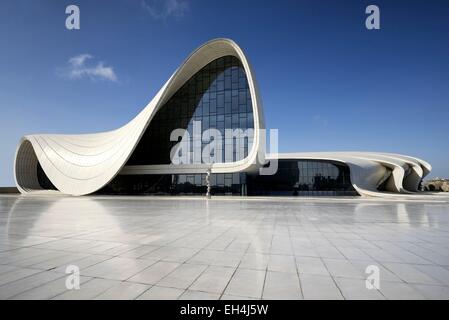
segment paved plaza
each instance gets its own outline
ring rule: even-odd
[[[433,201],[382,200],[353,198],[274,198],[258,199],[215,197],[208,201],[203,198],[161,197],[111,197],[103,196],[79,197],[0,195],[0,299],[365,299],[449,299],[449,198],[441,197]],[[66,268],[72,265],[80,269],[80,290],[68,290]],[[376,266],[379,271],[379,289],[366,289],[367,266]]]

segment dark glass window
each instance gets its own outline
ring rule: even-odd
[[[349,167],[342,163],[334,161],[304,160],[279,160],[276,174],[268,176],[248,175],[247,179],[248,183],[248,195],[278,195],[301,196],[317,196],[358,195],[351,183]]]
[[[190,147],[190,153],[200,153],[197,159],[201,160],[201,150],[193,148],[194,141],[201,140],[201,136],[193,137],[193,121],[201,121],[202,127],[202,132],[210,128],[219,129],[224,140],[225,129],[254,129],[253,123],[252,103],[245,71],[239,60],[231,55],[213,61],[203,68],[182,86],[156,114],[126,165],[137,165],[170,164],[170,151],[177,142],[170,141],[170,135],[173,130],[179,128],[188,130],[191,142]],[[228,161],[238,161],[244,157],[240,154],[226,154],[224,142],[222,146],[222,159]],[[245,150],[249,150],[253,139],[246,139]]]
[[[247,173],[212,174],[210,179],[211,183],[212,194],[218,195],[222,194],[233,195],[261,195],[284,196],[353,196],[358,195],[351,184],[349,167],[342,163],[334,161],[302,160],[279,160],[277,173],[269,176],[254,175]],[[97,193],[104,194],[206,194],[205,174],[168,174],[166,175],[118,175],[105,187]]]
[[[171,194],[175,195],[192,194],[205,195],[207,190],[205,174],[169,174],[167,175],[118,175],[105,187],[96,193],[99,194]],[[212,195],[239,195],[246,194],[246,173],[234,173],[222,174],[212,174],[210,178]]]

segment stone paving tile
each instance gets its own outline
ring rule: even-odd
[[[295,256],[312,257],[319,258],[320,256],[314,247],[302,246],[298,246],[293,249],[293,251]]]
[[[135,299],[139,296],[144,292],[150,288],[151,286],[137,283],[125,282],[119,282],[108,289],[94,298],[96,300],[130,300]]]
[[[323,275],[325,276],[329,275],[329,271],[327,270],[326,266],[323,262],[322,259],[313,257],[306,257],[296,256],[295,259],[297,266],[298,272],[301,274]]]
[[[0,240],[4,245],[9,245],[19,247],[17,248],[35,246],[41,244],[57,240],[59,239],[55,238],[51,235],[53,233],[47,231],[45,236],[38,236],[28,235],[25,239],[22,234],[18,233],[19,234],[8,234],[7,239],[6,239],[2,241],[1,239],[3,239],[3,234]],[[2,197],[1,201],[4,197],[2,195]]]
[[[415,289],[412,285],[405,283],[382,281],[380,285],[379,291],[389,300],[420,300],[425,299],[425,295],[421,294],[419,290]]]
[[[125,280],[137,274],[149,266],[156,263],[157,260],[143,259],[124,258],[120,257],[115,257],[84,269],[82,274],[86,276],[96,277],[114,280]]]
[[[5,245],[0,243],[0,253],[1,253],[12,250],[17,249],[20,247],[8,244]]]
[[[435,300],[449,300],[449,287],[447,286],[441,286],[419,285],[412,285],[412,287],[418,291],[422,296],[426,297],[426,299]]]
[[[341,277],[361,279],[365,279],[366,275],[362,273],[359,269],[355,268],[353,264],[349,260],[337,259],[332,259],[324,258],[323,260],[330,274],[334,277]]]
[[[64,282],[65,280],[64,275],[54,272],[40,271],[29,276],[15,281],[9,282],[8,284],[0,286],[0,299],[7,299],[17,295],[31,289],[39,287],[43,285],[56,279],[64,277]]]
[[[172,272],[157,283],[158,286],[179,288],[182,289],[187,289],[202,273],[208,266],[202,265],[186,264],[182,264]]]
[[[335,277],[334,279],[340,291],[345,299],[354,300],[384,300],[385,298],[379,291],[375,289],[370,289],[372,290],[367,289],[365,284],[365,280],[353,278],[341,278]]]
[[[406,264],[400,263],[383,263],[384,267],[389,270],[400,278],[404,281],[408,283],[436,285],[440,284],[440,282],[421,271],[413,265]]]
[[[156,246],[146,245],[143,245],[138,246],[138,247],[122,253],[118,256],[124,257],[133,258],[140,258],[161,247]]]
[[[449,269],[440,266],[430,265],[413,265],[414,268],[442,284],[442,285],[449,286]]]
[[[378,248],[364,248],[363,251],[373,259],[380,262],[394,262],[399,263],[403,262],[403,260],[395,255],[391,254],[388,252],[382,249]]]
[[[102,255],[94,255],[90,254],[86,257],[71,261],[70,263],[64,264],[54,269],[53,270],[53,271],[62,273],[66,273],[66,270],[69,265],[73,265],[77,266],[80,270],[80,274],[84,274],[84,270],[91,266],[93,266],[107,260],[109,260],[113,258],[112,256]]]
[[[211,263],[211,265],[219,266],[232,267],[237,267],[241,261],[243,254],[243,252],[231,252],[223,251],[216,255],[214,260]]]
[[[277,235],[272,237],[274,238],[272,239],[270,253],[273,255],[292,255],[293,253],[290,238],[287,236],[283,236]],[[285,231],[280,231],[281,234],[287,234],[289,230],[283,230]]]
[[[187,290],[178,298],[181,300],[217,300],[221,297],[219,296],[221,295],[212,293],[197,291]]]
[[[235,268],[229,267],[209,266],[193,283],[188,289],[202,291],[210,293],[216,293],[221,294],[226,287],[232,276],[235,271]]]
[[[262,270],[266,270],[270,256],[266,254],[254,253],[246,253],[248,254],[244,255],[241,261],[239,266],[240,268],[249,269]]]
[[[117,246],[107,250],[103,251],[103,254],[115,256],[118,256],[124,253],[137,248],[140,246],[136,244],[121,244]]]
[[[198,249],[188,248],[166,247],[161,247],[148,253],[139,258],[146,258],[160,260],[177,262],[181,263],[189,259],[199,251]]]
[[[210,242],[206,247],[206,249],[215,250],[225,250],[228,246],[229,248],[230,244],[236,239],[232,236],[227,236],[225,237],[221,236]]]
[[[33,274],[41,272],[41,270],[25,268],[17,268],[8,272],[2,273],[0,276],[0,286],[4,286],[2,285],[13,282],[23,278],[25,278]],[[1,291],[1,287],[0,288]]]
[[[31,259],[40,259],[44,256],[56,253],[52,250],[39,249],[28,247],[24,248],[20,248],[13,250],[0,253],[0,260],[2,264],[18,265],[22,261],[31,261]]]
[[[8,265],[0,265],[0,275],[4,273],[19,269],[19,267]]]
[[[242,254],[245,253],[251,243],[250,241],[238,240],[234,240],[230,245],[226,247],[225,251],[232,252],[237,252]]]
[[[181,265],[179,263],[159,261],[142,271],[136,274],[132,277],[127,280],[131,282],[136,282],[146,284],[156,284],[162,279],[169,274],[178,267]]]
[[[83,248],[87,248],[92,241],[91,240],[73,239],[57,239],[57,240],[44,243],[43,244],[35,245],[34,248],[51,249],[55,250],[72,251],[76,248],[82,249]]]
[[[61,277],[21,293],[12,297],[11,299],[20,300],[45,300],[52,299],[59,295],[67,292],[84,290],[84,286],[92,279],[88,277],[80,277],[80,290],[68,290],[66,286],[66,277]]]
[[[90,255],[89,254],[77,253],[68,253],[34,264],[30,265],[30,268],[34,268],[46,270],[53,269],[55,269],[61,266],[65,266],[70,265],[75,261],[77,261],[81,259],[86,258]]]
[[[60,251],[50,251],[42,250],[41,254],[38,254],[31,257],[22,259],[12,262],[10,263],[13,265],[21,267],[33,267],[34,265],[38,265],[52,259],[59,259],[62,257],[66,256],[67,253]]]
[[[343,255],[339,250],[332,246],[318,246],[314,248],[318,253],[320,257],[332,259],[345,259],[345,257]]]
[[[76,290],[66,290],[62,293],[52,299],[59,300],[89,300],[93,299],[107,290],[116,285],[118,281],[103,279],[93,278],[95,279],[88,280],[84,283],[80,283],[80,289]]]
[[[214,250],[203,249],[196,254],[190,259],[188,261],[189,263],[210,265],[214,262],[218,255],[222,253],[222,251]]]
[[[238,268],[234,274],[225,291],[225,294],[241,296],[257,298],[261,298],[265,277],[265,271],[256,270],[242,269]]]
[[[169,288],[165,287],[153,286],[137,298],[139,300],[175,300],[179,298],[183,293],[184,291],[183,289]]]
[[[308,274],[300,274],[300,279],[302,291],[304,299],[311,300],[339,300],[344,299],[340,291],[331,276]]]
[[[270,255],[267,270],[271,271],[280,272],[297,273],[296,265],[294,256],[278,255]]]
[[[101,241],[96,245],[85,250],[87,253],[96,254],[104,254],[111,250],[121,246],[121,244],[119,243],[109,242],[105,242]]]
[[[272,300],[295,300],[302,299],[301,289],[298,276],[296,273],[288,273],[267,271],[264,285],[262,298]]]
[[[338,250],[346,259],[351,260],[370,260],[370,257],[364,252],[361,249],[352,247],[337,247]]]

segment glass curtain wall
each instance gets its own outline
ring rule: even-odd
[[[289,196],[354,196],[358,195],[351,183],[349,167],[343,163],[332,161],[304,160],[279,160],[277,173],[270,176],[261,176],[257,174],[244,173],[212,174],[211,178],[212,194],[217,195]],[[119,175],[106,187],[98,193],[116,194],[206,194],[205,174],[170,174],[168,175]]]
[[[192,195],[197,194],[199,195],[206,194],[206,174],[168,174],[166,175],[119,175],[109,184],[97,193],[102,194],[153,194]],[[246,195],[246,173],[231,173],[229,174],[211,174],[210,181],[212,194],[217,195]]]
[[[330,196],[345,195],[352,196],[357,194],[351,183],[349,167],[345,164],[333,161],[303,160],[279,160],[277,173],[270,176],[248,175],[247,180],[249,195],[275,195],[298,196]]]
[[[254,129],[252,102],[245,71],[241,63],[235,56],[225,56],[209,63],[184,84],[157,113],[150,124],[128,162],[127,165],[146,165],[171,164],[170,151],[178,141],[170,141],[170,134],[177,128],[186,129],[189,134],[190,146],[187,157],[192,164],[194,159],[201,159],[202,152],[209,143],[210,137],[206,136],[205,131],[210,128],[218,129],[222,137],[221,150],[221,159],[215,159],[217,163],[231,162],[240,160],[246,157],[254,139],[251,134],[242,140],[240,152],[237,152],[237,144],[230,139],[225,139],[225,129]],[[201,134],[194,135],[194,120],[201,123]],[[233,145],[226,149],[225,145]]]

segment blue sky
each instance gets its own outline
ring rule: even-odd
[[[153,0],[79,1],[5,0],[0,2],[0,186],[13,185],[13,162],[16,145],[22,135],[32,133],[82,133],[113,129],[127,122],[148,103],[160,87],[193,49],[212,38],[227,37],[236,41],[245,51],[254,67],[261,90],[267,127],[279,129],[280,151],[328,151],[349,150],[395,152],[420,157],[430,162],[434,168],[432,176],[449,177],[448,119],[449,111],[449,1],[374,1],[270,1]],[[81,12],[81,29],[68,31],[65,27],[65,7],[70,4],[78,5]],[[381,12],[381,30],[365,29],[365,7],[370,4],[378,5]]]

